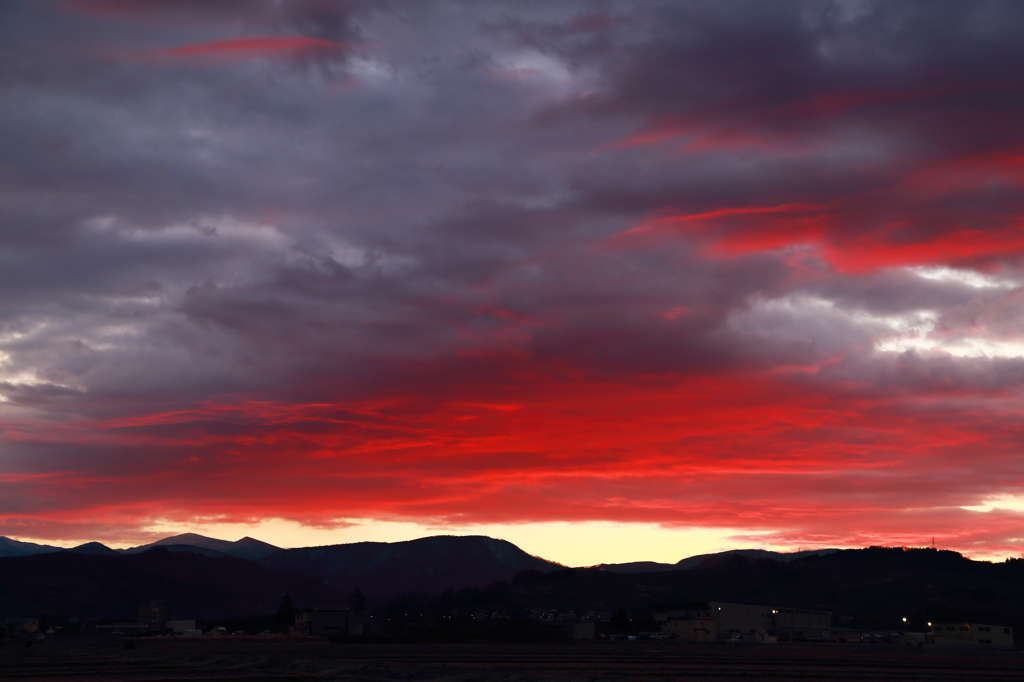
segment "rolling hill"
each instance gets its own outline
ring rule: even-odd
[[[290,594],[297,605],[334,605],[347,603],[348,598],[317,579],[304,575],[266,568],[250,560],[227,556],[208,557],[191,551],[171,552],[162,546],[141,553],[108,555],[65,551],[19,557],[0,558],[0,613],[9,616],[32,615],[47,613],[76,617],[112,618],[134,620],[137,608],[158,599],[167,601],[173,618],[238,617],[270,614],[275,611],[283,594]]]
[[[740,556],[752,559],[765,559],[785,563],[805,558],[811,556],[829,554],[839,550],[833,549],[810,550],[786,553],[757,549],[740,549],[693,556],[681,560],[674,564],[646,561],[642,561],[614,564],[600,564],[594,567],[600,570],[617,573],[645,573],[684,570],[695,568],[710,567],[728,561],[731,556]]]
[[[281,550],[261,559],[260,564],[275,569],[292,571],[316,577],[340,591],[348,593],[358,586],[372,604],[396,596],[410,593],[427,595],[469,587],[482,587],[497,581],[508,581],[523,571],[550,571],[564,567],[528,554],[509,542],[482,536],[436,536],[395,543],[370,542]]]
[[[168,546],[173,546],[181,548],[194,547],[227,555],[242,558],[256,560],[280,550],[280,548],[250,537],[246,537],[234,542],[212,538],[193,533],[187,533],[164,538],[155,542],[123,550],[127,554],[144,552],[155,547]]]
[[[29,555],[49,553],[62,551],[63,548],[52,546],[14,540],[6,537],[0,536],[0,558],[5,557],[29,556]]]

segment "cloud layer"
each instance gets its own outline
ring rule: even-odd
[[[0,534],[47,539],[133,537],[155,520],[284,518],[322,527],[357,517],[468,525],[571,521],[629,521],[676,527],[748,529],[757,542],[798,545],[939,544],[977,555],[1018,554],[1024,510],[1024,395],[1024,18],[1015,2],[428,2],[79,0],[9,4],[0,9],[0,333]]]

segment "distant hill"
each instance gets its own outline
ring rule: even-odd
[[[450,589],[457,590],[468,587],[482,587],[497,581],[509,581],[523,571],[548,572],[562,566],[528,554],[509,542],[482,536],[440,536],[395,543],[369,542],[294,549],[282,549],[249,537],[234,542],[188,533],[164,538],[153,543],[124,550],[114,550],[97,542],[87,543],[70,550],[8,540],[0,549],[16,556],[28,556],[48,553],[134,557],[160,550],[162,556],[190,555],[207,558],[227,558],[255,561],[267,569],[303,574],[305,580],[329,586],[342,596],[340,604],[347,604],[352,590],[357,587],[361,588],[371,606],[403,594],[435,595]],[[307,605],[294,593],[296,605]]]
[[[698,555],[681,560],[675,564],[675,569],[703,568],[710,567],[728,561],[731,556],[742,556],[752,560],[765,559],[785,563],[806,558],[812,556],[819,556],[834,553],[838,549],[827,549],[809,550],[785,553],[758,549],[742,549],[738,550],[730,550],[718,553]]]
[[[303,575],[270,569],[249,560],[228,556],[208,557],[189,551],[175,552],[159,547],[142,553],[108,555],[65,551],[19,557],[0,558],[0,613],[11,617],[47,613],[78,617],[114,618],[134,620],[137,608],[155,599],[167,600],[172,618],[214,618],[271,614],[275,611],[283,594],[291,594],[297,604],[331,605],[348,602],[349,594],[342,595],[319,580]]]
[[[225,553],[230,556],[254,560],[262,558],[281,550],[281,548],[275,546],[250,537],[245,537],[231,544],[231,546]]]
[[[60,551],[64,548],[27,542],[16,541],[0,535],[0,557],[9,557],[26,556],[36,554],[56,552]]]
[[[98,542],[89,542],[70,549],[65,551],[82,554],[118,555],[120,553]]]
[[[839,550],[833,549],[808,550],[788,553],[783,553],[758,549],[740,549],[708,554],[697,555],[681,560],[674,564],[644,561],[615,564],[600,564],[594,567],[600,570],[617,573],[644,573],[683,570],[700,567],[709,567],[727,561],[733,556],[742,556],[754,559],[768,559],[785,563],[811,556],[829,554]]]
[[[617,573],[643,573],[679,570],[678,565],[647,561],[638,561],[616,564],[599,564],[593,567],[599,570]]]
[[[227,556],[224,552],[192,545],[182,545],[170,544],[158,546],[161,548],[173,553],[182,552],[189,552],[209,557],[218,557]]]
[[[485,586],[496,581],[508,581],[523,571],[550,571],[564,567],[528,554],[510,542],[482,536],[436,536],[395,543],[370,542],[281,550],[261,559],[260,564],[271,568],[292,571],[314,576],[346,594],[358,586],[372,604],[403,594],[438,594],[446,590]]]
[[[208,549],[224,553],[232,546],[232,542],[204,536],[194,533],[186,533],[160,539],[154,542],[122,550],[128,554],[141,553],[153,548],[170,545],[186,545]]]
[[[505,601],[519,608],[579,609],[601,611],[628,610],[633,617],[646,618],[654,608],[710,600],[828,610],[834,614],[833,625],[868,628],[903,629],[902,617],[908,617],[912,629],[923,630],[927,621],[967,621],[1012,625],[1019,635],[1024,631],[1024,560],[1014,559],[999,563],[972,561],[953,551],[873,547],[805,556],[785,562],[734,553],[718,562],[703,562],[694,568],[642,573],[617,573],[596,568],[562,570],[543,575],[521,576],[503,593]],[[487,603],[500,610],[496,595],[487,595]]]
[[[1014,627],[1017,645],[1024,643],[1024,559],[1011,559],[998,563],[970,560],[955,552],[925,548],[914,549],[875,547],[808,556],[786,562],[734,554],[716,564],[669,571],[618,573],[592,567],[520,573],[510,585],[495,585],[483,590],[465,590],[429,598],[402,597],[387,605],[381,615],[400,626],[408,613],[416,623],[442,631],[466,615],[490,610],[513,618],[527,617],[533,609],[582,613],[592,612],[612,614],[625,609],[633,631],[653,628],[652,614],[663,608],[687,608],[710,601],[829,611],[835,628],[897,632],[926,630],[928,622],[972,622]]]
[[[280,548],[247,536],[234,542],[212,538],[193,533],[187,533],[169,537],[144,545],[123,550],[124,553],[131,554],[144,552],[155,547],[166,546],[175,546],[180,548],[187,546],[210,550],[226,555],[255,560],[280,550]]]

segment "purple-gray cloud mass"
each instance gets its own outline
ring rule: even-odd
[[[1024,267],[1024,15],[1016,2],[592,2],[49,0],[0,4],[0,533],[37,538],[126,537],[155,519],[278,517],[316,524],[354,517],[485,523],[567,520],[626,520],[674,526],[740,528],[795,543],[921,542],[941,525],[946,546],[983,554],[1017,550],[1024,499],[1019,416],[1024,406]]]

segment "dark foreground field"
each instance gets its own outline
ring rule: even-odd
[[[682,679],[694,682],[725,680],[871,680],[875,681],[1024,680],[1024,657],[1017,651],[948,652],[867,645],[687,645],[663,642],[586,642],[555,644],[383,644],[361,643],[331,644],[321,640],[274,637],[139,639],[133,651],[116,644],[67,646],[57,639],[36,643],[30,648],[10,643],[0,649],[0,678],[6,682],[71,679],[79,681],[178,680],[306,680],[464,682],[495,680],[501,682],[621,680],[632,682]]]

